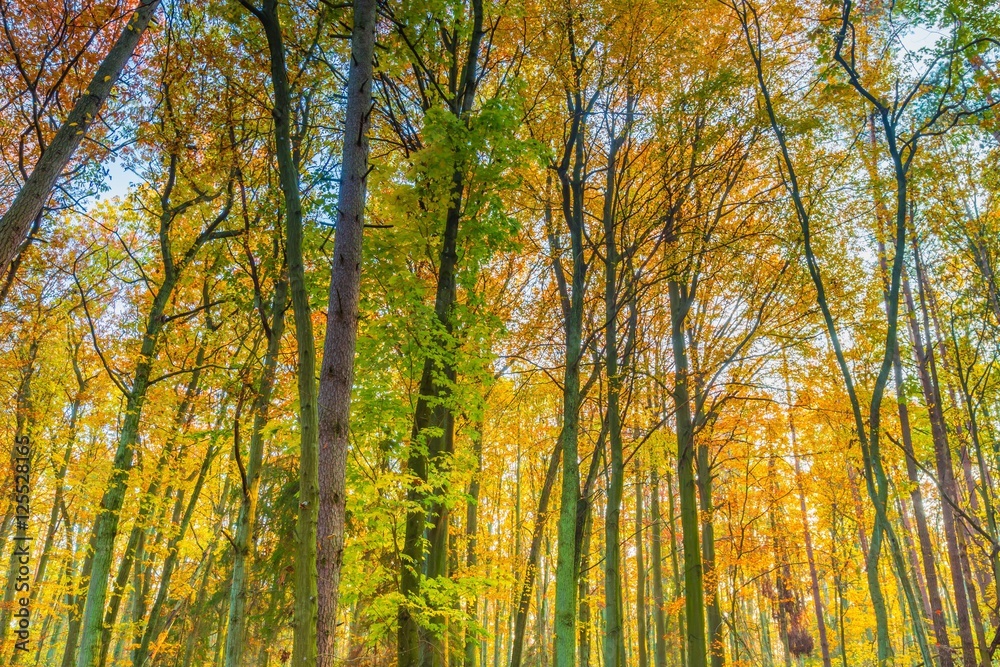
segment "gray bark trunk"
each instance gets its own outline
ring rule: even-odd
[[[342,561],[346,497],[345,485],[351,398],[359,303],[362,244],[369,148],[368,133],[372,99],[376,11],[376,0],[355,0],[350,65],[347,86],[347,100],[337,224],[327,309],[327,320],[319,385],[318,403],[319,479],[320,483],[317,550],[318,602],[317,633],[318,667],[331,667],[334,661],[337,602]]]

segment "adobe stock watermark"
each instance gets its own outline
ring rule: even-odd
[[[16,576],[14,584],[15,602],[13,616],[16,626],[15,650],[27,651],[30,637],[30,583],[31,566],[29,545],[31,538],[28,534],[30,511],[31,465],[30,461],[31,449],[30,439],[26,436],[15,437],[13,462],[14,472],[14,495],[16,528],[13,540],[12,564],[16,566]]]

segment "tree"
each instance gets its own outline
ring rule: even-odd
[[[357,326],[364,213],[368,172],[368,130],[372,101],[376,8],[375,0],[358,0],[354,7],[350,69],[347,84],[347,101],[335,246],[327,309],[327,322],[318,394],[319,496],[317,562],[318,590],[318,643],[319,665],[326,667],[333,664],[337,601],[343,555],[344,519],[346,500],[345,478],[347,461],[350,407]]]

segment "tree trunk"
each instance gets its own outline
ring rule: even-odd
[[[68,618],[67,633],[60,667],[72,667],[76,658],[86,598],[85,594],[79,590],[79,583],[76,585],[77,593],[67,593]],[[92,568],[92,552],[89,545],[82,549],[77,548],[77,552],[82,550],[84,559],[78,582],[88,582]],[[71,555],[75,557],[77,554],[75,550]],[[72,567],[72,558],[68,566]],[[67,521],[68,526],[72,525]]]
[[[962,530],[958,534],[961,561],[963,570],[963,574],[967,583],[967,592],[973,629],[981,660],[979,667],[991,667],[991,652],[986,639],[982,615],[979,608],[967,544],[965,537],[966,531]]]
[[[617,291],[618,251],[615,234],[616,164],[618,152],[624,141],[631,118],[627,118],[624,134],[613,136],[608,153],[602,217],[605,237],[605,367],[608,380],[607,411],[608,436],[610,453],[610,479],[608,483],[605,528],[604,586],[605,592],[605,631],[603,637],[603,667],[624,667],[625,655],[621,561],[620,517],[624,482],[624,468],[620,403],[622,380],[619,368],[618,317]],[[630,95],[627,116],[631,117],[632,99]]]
[[[671,322],[671,336],[675,367],[674,401],[675,405],[681,516],[684,556],[685,607],[686,628],[687,667],[707,667],[704,588],[695,473],[695,451],[688,385],[688,367],[684,324],[690,304],[683,288],[675,279],[668,282]]]
[[[193,621],[191,629],[186,638],[182,667],[190,667],[193,663],[198,646],[198,642],[201,636],[201,627],[203,623],[208,591],[208,582],[215,560],[214,543],[209,546],[205,564],[192,607],[191,617]]]
[[[590,633],[592,621],[591,616],[590,583],[589,573],[592,526],[592,513],[588,512],[582,521],[582,534],[578,551],[580,560],[578,568],[578,613],[577,636],[579,667],[590,667],[591,659],[591,644]],[[582,520],[578,517],[578,521]]]
[[[908,409],[903,390],[903,379],[900,355],[897,345],[894,362],[894,378],[896,387],[898,410],[908,478],[910,485],[910,496],[913,507],[918,539],[922,561],[928,601],[937,650],[936,654],[941,667],[951,667],[953,663],[952,652],[946,626],[935,566],[935,557],[927,522],[914,454]],[[908,285],[904,277],[904,289],[907,296],[907,303],[911,302]]]
[[[126,399],[125,415],[113,466],[113,471],[100,505],[101,510],[95,521],[91,541],[93,551],[91,573],[84,609],[77,667],[92,667],[99,659],[102,624],[111,563],[121,510],[127,488],[128,473],[132,465],[133,453],[139,437],[139,424],[150,380],[156,348],[164,320],[163,316],[166,304],[176,282],[168,277],[157,293],[150,312],[131,388]]]
[[[674,599],[680,599],[683,594],[683,588],[679,565],[679,543],[676,532],[676,511],[674,501],[674,495],[672,475],[668,469],[667,476],[667,489],[670,533],[671,539],[671,563],[674,586]],[[686,635],[685,612],[679,608],[677,613],[678,629],[678,642],[679,664],[686,665]],[[659,517],[658,507],[656,516]]]
[[[903,530],[903,540],[906,550],[910,568],[914,575],[920,594],[925,621],[931,618],[932,614],[930,604],[921,568],[920,560],[913,543],[913,530],[908,508],[901,497],[897,497],[897,510],[900,516],[900,520]]]
[[[887,321],[885,344],[878,373],[872,388],[866,424],[855,384],[842,349],[833,315],[830,309],[818,259],[813,250],[810,217],[803,200],[793,162],[784,131],[779,123],[765,77],[759,39],[761,31],[756,14],[751,15],[745,3],[737,9],[746,42],[756,70],[756,77],[770,125],[779,146],[782,161],[787,173],[785,181],[803,236],[804,255],[825,325],[850,402],[863,458],[868,494],[876,512],[870,547],[867,555],[866,576],[876,622],[877,636],[877,662],[881,665],[890,661],[892,652],[887,611],[878,572],[878,564],[883,539],[888,537],[894,568],[911,610],[918,610],[900,547],[887,513],[888,483],[882,461],[880,443],[880,410],[897,340],[900,279],[902,274],[905,246],[908,177],[909,161],[903,159],[896,124],[898,116],[865,90],[856,76],[850,79],[852,86],[872,104],[882,122],[887,150],[892,161],[895,184],[894,255],[886,297]],[[837,37],[835,59],[844,69],[851,70],[840,50],[850,23],[850,4],[848,4]],[[922,626],[917,624],[914,628],[925,664],[932,660]]]
[[[172,430],[158,457],[155,469],[151,475],[152,479],[144,496],[140,498],[139,510],[121,559],[104,616],[97,662],[98,667],[105,667],[107,661],[112,635],[122,600],[135,559],[141,535],[148,529],[151,516],[154,510],[164,472],[170,463],[178,437],[189,424],[193,416],[192,402],[198,392],[201,376],[201,367],[204,362],[205,347],[203,342],[196,353],[195,366],[185,390],[184,396],[174,415]]]
[[[454,419],[446,400],[456,376],[454,359],[448,358],[452,353],[440,354],[451,347],[447,340],[453,333],[452,311],[458,294],[456,283],[458,240],[465,190],[465,165],[456,159],[452,173],[451,199],[446,214],[435,297],[435,314],[439,328],[432,337],[438,350],[427,355],[424,362],[414,416],[407,467],[413,481],[407,493],[410,508],[407,514],[400,577],[400,591],[404,598],[397,611],[398,625],[397,658],[399,667],[440,667],[445,658],[441,637],[418,627],[410,608],[421,594],[419,573],[425,566],[429,579],[447,576],[448,510],[442,498],[448,489],[439,487],[428,493],[425,485],[434,471],[443,471],[450,461],[453,448]],[[479,63],[484,17],[482,0],[472,0],[473,19],[465,64],[461,66],[461,81],[457,83],[455,97],[449,101],[450,111],[468,127],[479,81]],[[425,560],[422,545],[425,524],[431,524],[427,537],[430,546]],[[459,67],[456,51],[453,63],[456,73]]]
[[[697,447],[697,485],[700,504],[701,541],[704,583],[708,596],[706,611],[710,659],[712,667],[723,667],[725,660],[722,617],[718,596],[717,574],[715,570],[715,541],[714,536],[712,490],[712,474],[708,447],[700,443]],[[700,414],[697,421],[701,422]]]
[[[292,145],[292,115],[293,109],[277,0],[265,0],[260,10],[241,0],[260,22],[265,33],[269,52],[271,81],[274,95],[272,114],[274,121],[274,136],[286,225],[286,251],[289,284],[296,333],[300,444],[298,513],[296,534],[294,632],[292,667],[315,667],[317,657],[317,578],[316,543],[319,496],[317,391],[315,342],[303,258],[303,220],[300,196],[299,167]]]
[[[327,321],[319,385],[318,406],[319,476],[320,484],[317,555],[318,595],[318,616],[317,625],[318,667],[330,667],[334,664],[336,617],[343,552],[346,499],[345,486],[351,397],[358,318],[362,244],[369,148],[368,135],[371,109],[376,12],[376,0],[355,0],[350,63],[347,87],[347,101],[336,232],[327,309]]]
[[[958,497],[951,460],[951,454],[941,408],[940,397],[936,383],[936,372],[933,344],[929,341],[925,347],[916,317],[916,312],[908,283],[904,281],[904,293],[907,304],[909,328],[919,378],[930,420],[935,453],[935,460],[941,491],[957,503]],[[950,567],[955,608],[964,667],[977,667],[964,578],[961,563],[956,523],[952,506],[946,501],[942,501],[941,508]],[[928,317],[922,289],[920,295],[925,326]]]
[[[574,94],[572,122],[562,161],[558,169],[561,186],[563,214],[570,232],[572,277],[568,306],[564,308],[565,354],[562,415],[563,421],[560,436],[563,464],[556,575],[555,634],[555,667],[575,667],[577,567],[576,539],[580,485],[578,452],[580,392],[580,367],[582,355],[582,333],[586,266],[583,254],[584,192],[583,102],[581,92]],[[569,170],[571,155],[573,165],[572,174]]]
[[[970,392],[967,375],[960,358],[956,342],[956,363],[964,405],[968,418],[970,436],[976,456],[980,479],[979,491],[982,496],[988,531],[995,543],[998,539],[998,524],[994,500],[995,488],[992,475],[984,454],[983,447],[980,437],[980,429],[977,407]],[[990,563],[995,590],[1000,584],[1000,550],[991,549]],[[994,609],[991,613],[994,626],[1000,627],[998,611]],[[989,599],[986,591],[983,592],[984,598]]]

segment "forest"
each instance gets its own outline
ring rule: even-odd
[[[35,667],[988,667],[1000,664],[1000,167],[1000,6],[993,0],[328,0],[0,0],[0,522],[0,665]]]

